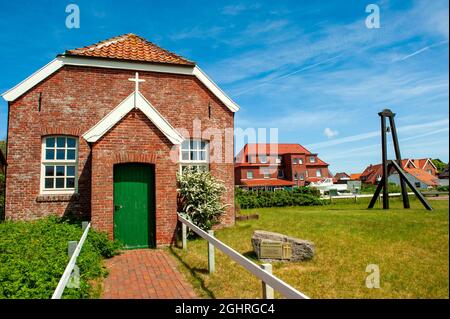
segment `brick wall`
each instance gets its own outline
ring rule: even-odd
[[[100,203],[97,194],[103,188],[107,193],[112,185],[111,168],[114,163],[126,160],[123,156],[128,153],[133,161],[154,162],[157,175],[164,166],[167,171],[167,182],[161,183],[160,196],[156,212],[160,227],[157,238],[159,244],[167,243],[173,232],[174,215],[166,216],[175,206],[174,193],[176,164],[167,161],[168,142],[155,127],[138,112],[132,112],[94,145],[90,145],[80,136],[94,125],[134,91],[134,83],[127,80],[135,75],[133,71],[68,66],[64,67],[11,103],[9,108],[6,199],[6,219],[27,220],[54,214],[61,215],[80,215],[87,219],[92,218],[94,227],[111,232],[112,200],[108,195]],[[139,77],[147,81],[140,84],[140,91],[165,118],[176,128],[183,128],[192,135],[194,118],[200,120],[202,130],[209,128],[226,129],[234,126],[234,114],[194,77],[190,76],[145,72],[139,72]],[[79,184],[76,196],[40,196],[41,141],[43,136],[54,134],[71,135],[79,138],[78,166]],[[229,206],[223,220],[223,225],[234,224],[234,170],[232,161],[228,163],[212,163],[210,167],[212,174],[225,182],[228,190],[224,199]],[[40,110],[38,108],[39,93],[43,95]],[[225,157],[225,144],[223,144],[222,157]],[[139,161],[135,156],[146,154]],[[134,140],[130,143],[128,136],[133,136]],[[210,106],[212,118],[208,117]],[[167,194],[161,194],[163,189],[167,190]],[[151,140],[152,148],[146,143]],[[157,176],[157,184],[161,182]]]

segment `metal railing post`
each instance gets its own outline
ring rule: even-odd
[[[187,250],[187,226],[184,224],[182,224],[182,248],[183,250]]]
[[[77,246],[78,242],[76,241],[68,241],[68,254],[69,258],[72,257],[73,254]]]
[[[214,245],[212,245],[208,240],[208,264],[209,274],[210,274],[214,273],[215,269],[215,256]],[[209,230],[208,233],[210,236],[214,237],[214,230]]]
[[[274,299],[274,292],[273,288],[268,285],[263,281],[262,282],[262,291],[263,299]],[[271,274],[272,274],[272,266],[270,263],[266,263],[261,265],[261,268],[267,272]]]

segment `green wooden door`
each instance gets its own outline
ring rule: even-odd
[[[114,166],[114,238],[124,244],[125,248],[146,248],[155,246],[155,216],[154,209],[155,205],[154,188],[154,171],[153,166],[148,165],[129,163],[131,164],[122,164]]]

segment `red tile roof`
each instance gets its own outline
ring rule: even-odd
[[[316,163],[305,162],[306,166],[318,166],[329,165],[325,162],[316,156],[317,154],[312,153],[300,144],[276,143],[262,143],[258,144],[254,143],[250,143],[245,145],[243,149],[237,154],[236,158],[237,166],[241,163],[246,163],[246,156],[250,154],[251,155],[258,154],[273,155],[296,154],[314,155],[316,158]]]
[[[257,186],[292,186],[296,183],[290,181],[279,179],[261,179],[259,180],[241,180],[241,185],[244,186],[248,186],[252,187]]]
[[[378,182],[377,180],[377,176],[382,176],[382,166],[381,164],[377,164],[375,165],[370,165],[362,172],[360,176],[360,180],[364,181],[364,182],[372,184],[376,184]]]
[[[351,174],[350,177],[351,180],[359,180],[362,174],[363,173],[353,173],[355,174]]]
[[[275,152],[280,155],[287,154],[310,154],[312,153],[299,144],[289,144],[277,143],[279,144],[271,143],[259,144],[249,143],[244,146],[244,151],[247,155],[250,154],[267,154]]]
[[[426,184],[432,186],[436,186],[438,182],[437,181],[435,176],[431,175],[421,168],[426,164],[427,159],[422,160],[410,160],[416,167],[408,168],[410,167],[405,167],[408,161],[407,159],[402,161],[402,168],[408,173],[414,176]],[[375,165],[371,165],[367,167],[361,175],[359,179],[367,183],[376,184],[377,182],[377,176],[382,176],[382,164],[377,164]],[[422,166],[418,166],[419,161],[424,161]]]
[[[111,38],[82,48],[79,48],[65,51],[64,55],[69,56],[77,56],[114,59],[159,63],[183,65],[193,66],[195,63],[167,50],[163,49],[156,45],[134,34],[131,33]]]
[[[343,172],[338,172],[340,173],[336,173],[334,176],[334,178],[338,180],[341,179],[349,179],[350,177],[347,173]]]
[[[410,174],[412,175],[427,185],[432,186],[437,186],[439,185],[438,180],[436,177],[430,174],[424,170],[419,168],[406,168],[405,171]]]

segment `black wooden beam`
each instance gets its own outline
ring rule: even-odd
[[[385,179],[384,175],[381,180],[380,180],[373,196],[370,202],[368,207],[369,209],[373,208],[380,194],[384,184],[384,177]]]
[[[389,198],[388,193],[389,195],[388,184],[388,174],[387,151],[387,143],[386,136],[387,138],[386,125],[386,118],[384,114],[383,115],[384,110],[380,115],[381,119],[381,127],[382,149],[382,171],[383,177],[381,181],[383,182],[383,209],[389,209]]]
[[[389,117],[390,125],[392,136],[394,147],[397,162],[398,166],[402,167],[402,160],[400,150],[396,128],[394,119],[395,113],[391,113],[393,114]],[[404,180],[400,178],[401,191],[402,195],[404,208],[410,208],[410,204],[409,199],[407,192],[407,188]]]

